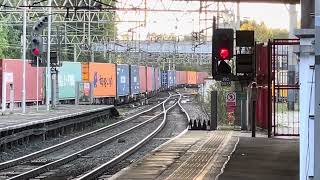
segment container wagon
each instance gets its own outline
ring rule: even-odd
[[[159,79],[161,79],[160,76],[160,71],[158,67],[155,67],[155,90],[157,93],[160,89],[161,80]]]
[[[58,95],[57,97],[61,103],[66,104],[74,103],[75,102],[76,94],[76,87],[77,83],[82,81],[82,70],[81,63],[79,62],[68,62],[64,61],[66,62],[62,62],[61,67],[58,68],[58,74],[57,78],[58,82],[57,89]],[[51,87],[50,90],[51,92]]]
[[[140,79],[139,70],[139,66],[135,65],[130,65],[129,77],[130,81],[129,80],[130,85],[129,83],[130,89],[130,96],[132,97],[129,97],[135,101],[139,96],[140,92]]]
[[[151,97],[153,95],[154,89],[154,68],[152,67],[147,67],[147,97]]]
[[[208,77],[208,73],[204,72],[197,72],[197,79],[196,84],[199,84],[197,85],[202,84],[204,83],[204,79]]]
[[[187,71],[187,87],[197,87],[197,72],[191,71]]]
[[[83,63],[82,66],[82,75],[83,81],[89,82],[93,84],[93,103],[96,104],[114,104],[116,96],[117,83],[116,82],[116,66],[115,64],[107,63],[97,63],[91,62],[89,63]]]
[[[1,79],[0,87],[0,97],[1,95],[0,101],[2,101],[2,93],[3,95],[2,88],[3,80],[6,79],[5,95],[6,93],[6,103],[10,103],[10,84],[14,85],[13,86],[13,96],[14,103],[20,106],[22,101],[22,87],[23,81],[22,77],[23,67],[23,60],[17,59],[0,59],[0,81]],[[26,101],[29,106],[36,103],[38,98],[39,103],[44,103],[44,81],[45,83],[44,74],[44,68],[39,68],[38,70],[39,76],[36,76],[37,72],[37,68],[30,65],[30,61],[26,61]],[[38,81],[38,95],[37,92],[37,79]]]
[[[125,64],[118,64],[116,65],[117,69],[117,98],[116,96],[117,103],[125,103],[129,102],[130,89],[129,82],[129,65]]]
[[[168,80],[167,78],[168,82],[168,88],[171,90],[175,88],[176,86],[176,71],[174,70],[169,70],[167,71],[168,77],[167,75]]]
[[[167,71],[162,71],[161,74],[161,85],[162,89],[161,87],[162,90],[167,90],[168,88],[168,75]]]
[[[179,87],[185,87],[185,86],[187,83],[186,78],[187,80],[187,76],[186,71],[176,71],[176,86]]]
[[[143,97],[145,97],[147,92],[147,70],[145,66],[139,66],[139,73],[140,89],[140,95]]]

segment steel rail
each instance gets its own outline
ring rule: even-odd
[[[151,111],[157,108],[163,104],[165,101],[171,97],[170,95],[169,97],[160,103],[151,108],[136,114],[132,116],[120,121],[107,126],[88,133],[79,136],[66,141],[55,145],[44,149],[24,156],[8,161],[0,163],[0,170],[3,170],[13,166],[15,166],[24,162],[47,154],[63,148],[67,146],[75,143],[86,138],[88,138],[103,132],[111,129],[127,122],[137,118],[142,115]]]
[[[182,96],[181,94],[173,95],[174,96],[179,96],[179,98],[177,102],[176,102],[166,110],[163,102],[164,113],[163,111],[164,116],[162,122],[158,127],[157,129],[156,129],[150,134],[142,140],[132,147],[114,158],[111,160],[105,163],[82,176],[76,179],[79,180],[89,180],[94,179],[98,177],[104,173],[107,169],[108,168],[114,165],[123,160],[135,152],[162,130],[166,122],[167,118],[167,112],[168,112],[174,107],[175,107],[178,103],[180,107],[182,107],[179,102],[180,102]],[[184,110],[183,110],[184,112],[186,111]]]
[[[160,113],[155,115],[151,118],[146,121],[141,123],[113,136],[109,138],[90,146],[82,150],[62,158],[36,168],[13,177],[9,178],[9,180],[26,179],[28,179],[36,176],[49,170],[56,168],[76,159],[93,151],[102,147],[107,144],[124,135],[127,133],[132,131],[144,125],[153,121],[159,117],[166,112],[165,109]],[[155,106],[158,107],[161,105],[164,106],[164,105],[170,98],[176,96],[171,94],[168,98],[161,103]]]

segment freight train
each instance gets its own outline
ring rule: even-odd
[[[58,72],[57,81],[57,97],[61,103],[74,103],[76,96],[77,83],[82,82],[90,82],[92,88],[93,104],[114,104],[123,103],[142,98],[150,97],[156,95],[159,91],[164,90],[173,89],[177,87],[197,87],[199,84],[204,83],[204,79],[208,77],[207,72],[181,71],[169,70],[165,71],[161,71],[159,67],[144,66],[121,64],[86,62],[86,63],[63,61],[60,67],[57,68]],[[10,97],[10,84],[13,85],[14,102],[19,105],[22,100],[22,69],[23,61],[18,59],[0,59],[0,66],[0,94],[2,97],[3,85],[3,80],[5,80],[6,86],[5,90],[7,103],[9,103]],[[45,85],[45,68],[39,68],[33,67],[28,63],[26,63],[26,103],[33,104],[38,101],[43,104],[46,96]]]

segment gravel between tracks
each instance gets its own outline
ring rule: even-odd
[[[72,177],[82,174],[86,171],[90,170],[110,160],[133,146],[144,138],[157,128],[162,121],[162,117],[139,128],[134,130],[127,134],[113,141],[105,146],[78,159],[60,167],[50,172],[54,172],[54,175],[50,176],[45,179],[58,179],[62,178],[66,179]],[[120,139],[125,141],[120,143],[118,141]]]
[[[209,118],[206,113],[202,110],[202,108],[198,102],[196,101],[195,97],[191,96],[187,96],[189,97],[184,97],[181,104],[183,108],[187,111],[189,115],[191,120],[198,119],[204,120],[208,121],[209,119]]]
[[[187,119],[184,114],[180,113],[180,108],[177,106],[169,112],[167,122],[162,131],[146,144],[138,151],[119,163],[114,167],[109,169],[106,171],[104,176],[108,175],[110,176],[116,173],[122,169],[129,166],[132,163],[140,159],[158,147],[172,138],[176,136],[186,129],[188,125]]]
[[[43,149],[63,142],[87,133],[114,123],[119,121],[144,110],[148,109],[158,102],[159,101],[160,101],[167,96],[168,96],[168,92],[160,92],[158,96],[149,99],[149,105],[138,106],[132,107],[128,107],[131,105],[123,105],[116,108],[119,110],[121,116],[117,118],[108,119],[103,123],[97,123],[90,127],[87,127],[85,130],[81,131],[74,132],[69,134],[65,134],[59,137],[49,138],[45,141],[39,139],[27,144],[16,146],[14,148],[6,150],[7,151],[0,152],[0,162],[3,162],[18,158],[23,156]],[[135,103],[133,104],[137,104],[139,103]]]

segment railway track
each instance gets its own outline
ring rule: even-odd
[[[0,179],[27,179],[37,177],[40,179],[49,175],[38,176],[41,174],[45,174],[47,172],[52,175],[52,170],[57,169],[80,159],[93,153],[98,150],[98,151],[107,145],[111,147],[117,147],[117,143],[123,138],[132,136],[138,130],[144,132],[143,137],[146,137],[141,141],[139,138],[138,143],[135,142],[133,147],[122,153],[109,161],[109,165],[120,160],[126,157],[125,154],[129,155],[128,151],[132,152],[141,146],[161,130],[165,122],[167,111],[176,105],[181,96],[182,95],[171,95],[162,102],[145,111],[123,120],[105,127],[56,145],[28,155],[9,161],[0,164]],[[150,127],[157,127],[155,131],[149,132]],[[162,121],[157,121],[161,115],[164,117]]]
[[[157,133],[159,133],[164,126],[166,122],[167,118],[167,113],[171,110],[177,105],[178,105],[182,112],[186,114],[188,120],[190,120],[190,118],[183,107],[181,106],[180,101],[182,97],[181,93],[179,95],[175,102],[170,105],[164,106],[165,109],[163,118],[161,124],[155,130],[142,140],[137,143],[131,148],[127,150],[111,160],[90,171],[83,175],[77,177],[76,180],[85,180],[100,179],[99,177],[104,174],[108,168],[112,167],[126,158],[135,152],[147,142],[153,138]]]

